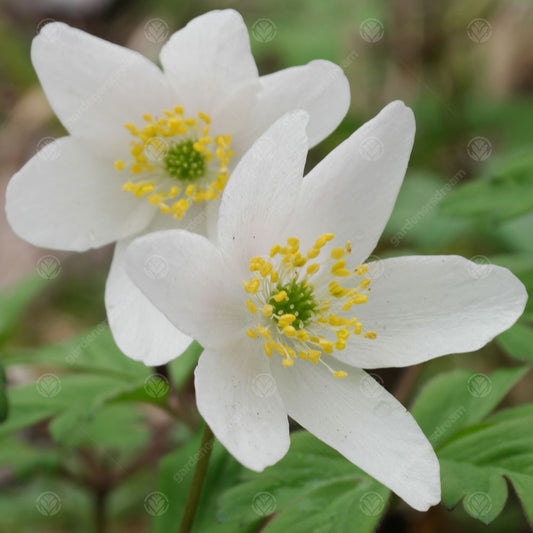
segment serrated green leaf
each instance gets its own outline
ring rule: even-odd
[[[384,512],[390,493],[388,489],[348,462],[334,450],[306,432],[301,431],[292,435],[290,451],[280,462],[259,474],[245,471],[242,483],[226,492],[220,499],[220,509],[218,515],[221,520],[235,524],[253,524],[260,518],[274,515],[263,531],[271,533],[318,531],[345,531],[348,524],[357,524],[357,531],[363,533],[373,531]]]
[[[433,378],[425,385],[416,398],[411,410],[413,415],[436,450],[461,430],[479,422],[491,412],[500,402],[507,393],[524,375],[528,371],[527,367],[501,369],[497,370],[488,376],[483,374],[467,370],[456,370]]]
[[[438,452],[442,473],[443,503],[454,507],[462,498],[464,507],[469,514],[485,523],[489,523],[500,514],[507,499],[506,477],[513,483],[521,500],[527,517],[533,523],[532,505],[533,497],[533,433],[531,429],[533,422],[533,411],[521,410],[519,415],[512,409],[508,418],[505,411],[481,424],[459,434],[442,447]]]

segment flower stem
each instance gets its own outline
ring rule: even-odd
[[[214,434],[206,423],[204,430],[193,477],[187,500],[185,505],[184,512],[179,528],[179,533],[189,533],[191,529],[197,509],[206,475],[209,461],[214,443]]]

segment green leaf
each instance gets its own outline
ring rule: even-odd
[[[533,405],[509,409],[488,417],[490,413],[519,379],[526,373],[529,367],[521,368],[500,369],[488,375],[465,370],[456,370],[439,376],[428,381],[416,399],[411,411],[436,450],[441,467],[442,501],[447,507],[454,507],[462,500],[466,512],[476,519],[488,524],[502,512],[508,497],[506,477],[514,484],[527,516],[532,521],[531,502],[533,492],[528,492],[533,472],[533,434],[530,429],[533,422]]]
[[[7,417],[9,408],[8,400],[6,392],[6,383],[7,381],[4,368],[0,362],[0,423],[4,421]]]
[[[510,356],[523,361],[533,363],[533,327],[524,321],[517,323],[511,328],[497,337],[497,342]]]
[[[533,210],[533,156],[528,152],[513,155],[503,160],[497,161],[489,171],[489,178],[470,182],[463,185],[455,190],[441,202],[442,213],[450,215],[482,215],[501,220],[513,218]]]
[[[533,523],[533,438],[532,426],[533,422],[533,410],[518,417],[513,411],[507,421],[505,410],[496,418],[460,434],[438,451],[441,464],[443,484],[443,503],[448,506],[454,506],[464,497],[463,504],[469,514],[485,523],[490,523],[502,510],[507,499],[507,485],[504,477],[508,478],[515,488],[530,522]]]
[[[291,449],[280,462],[259,474],[246,471],[241,484],[227,491],[220,500],[219,519],[235,524],[254,524],[259,519],[274,515],[262,531],[270,533],[281,533],[287,531],[302,533],[309,531],[348,531],[356,523],[358,533],[373,532],[385,510],[390,491],[349,462],[334,450],[307,432],[300,431],[291,435]]]
[[[53,472],[58,468],[61,459],[60,452],[52,449],[33,447],[19,439],[11,438],[2,441],[0,448],[0,467],[13,473],[18,480],[29,478],[36,473]]]
[[[198,456],[201,439],[200,435],[196,435],[180,448],[166,456],[160,463],[158,490],[154,491],[154,507],[151,513],[154,517],[154,533],[163,533],[176,530],[181,518]],[[242,467],[217,441],[213,448],[208,470],[201,498],[192,531],[198,533],[202,533],[206,531],[217,533],[232,533],[236,530],[233,524],[221,524],[216,517],[216,499],[221,492],[235,484],[238,475]],[[242,528],[243,533],[255,531],[255,528]]]
[[[0,295],[0,343],[4,342],[11,332],[14,326],[35,298],[49,282],[41,277],[35,276],[27,279],[11,290]]]
[[[435,448],[441,446],[462,429],[479,422],[495,408],[507,393],[524,375],[528,371],[527,367],[498,369],[489,376],[471,371],[460,369],[440,375],[428,381],[416,398],[412,407],[411,412],[426,435]]]

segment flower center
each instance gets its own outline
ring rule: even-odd
[[[251,258],[249,269],[255,275],[249,280],[243,282],[244,290],[251,296],[246,302],[249,312],[259,319],[254,329],[249,329],[245,332],[252,338],[262,338],[265,353],[271,358],[275,352],[282,356],[282,364],[286,367],[292,366],[297,358],[326,365],[335,377],[346,377],[346,372],[333,370],[321,357],[323,353],[330,354],[336,350],[341,351],[345,348],[347,339],[352,335],[361,336],[367,339],[376,339],[376,331],[363,331],[362,323],[351,312],[352,307],[367,302],[371,281],[368,275],[368,265],[359,265],[353,270],[348,269],[346,258],[351,252],[350,241],[343,247],[333,247],[326,258],[322,257],[326,244],[334,239],[334,234],[328,233],[319,237],[305,255],[301,255],[298,238],[288,238],[286,246],[274,245],[271,249],[268,258],[258,256]]]
[[[122,188],[140,198],[145,198],[151,203],[158,206],[161,212],[172,215],[177,219],[181,219],[192,203],[200,203],[218,198],[223,190],[229,177],[228,169],[229,161],[235,152],[230,150],[231,135],[218,135],[213,138],[209,135],[211,119],[206,113],[199,112],[197,117],[183,117],[184,111],[179,105],[172,110],[165,110],[160,118],[145,114],[143,118],[146,124],[140,128],[131,123],[124,124],[134,139],[130,143],[131,161],[116,160],[114,164],[117,171],[127,172],[129,179],[123,184]]]

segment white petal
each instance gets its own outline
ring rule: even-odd
[[[125,239],[116,244],[113,260],[106,284],[105,300],[108,322],[115,341],[122,352],[130,358],[140,361],[149,366],[156,366],[164,364],[181,355],[193,339],[178,330],[151,302],[130,279],[126,272],[125,257],[125,252],[132,239]],[[155,259],[145,267],[155,276],[163,273],[166,267],[164,263],[158,263]]]
[[[260,471],[275,463],[285,455],[290,445],[288,419],[273,378],[270,373],[267,355],[259,352],[260,343],[249,340],[234,344],[233,349],[220,352],[206,350],[201,356],[195,372],[195,386],[198,409],[216,436],[232,455],[246,467],[256,471]]]
[[[101,246],[136,233],[146,227],[154,214],[154,207],[121,189],[123,181],[113,167],[113,162],[90,151],[90,145],[72,137],[63,137],[48,145],[35,155],[10,181],[6,193],[6,211],[8,220],[15,233],[32,244],[47,248],[80,251]]]
[[[218,239],[221,250],[235,261],[235,265],[240,271],[241,276],[249,276],[248,263],[251,257],[268,253],[272,245],[278,242],[282,229],[286,225],[287,217],[292,213],[302,181],[303,170],[307,153],[307,138],[305,130],[309,115],[302,111],[296,111],[287,114],[272,125],[254,144],[241,160],[234,171],[224,192],[219,212],[218,229]]]
[[[223,343],[242,338],[252,315],[248,311],[245,303],[246,299],[241,280],[227,268],[218,249],[205,237],[182,230],[169,230],[149,234],[135,240],[129,247],[126,255],[127,271],[134,282],[151,301],[175,326],[188,335],[196,339],[205,348],[218,347]],[[154,272],[153,263],[158,265]]]
[[[317,237],[327,232],[334,233],[338,239],[334,242],[342,243],[351,240],[355,259],[362,261],[372,252],[390,215],[404,176],[413,142],[415,127],[413,112],[401,102],[396,101],[388,105],[373,119],[365,124],[334,150],[309,173],[304,180],[295,219],[290,224],[291,233],[300,238],[304,248],[310,246]]]
[[[162,48],[160,58],[165,72],[176,91],[192,112],[202,111],[209,112],[221,101],[225,99],[242,85],[258,77],[256,64],[251,53],[248,31],[240,14],[232,9],[218,11],[211,11],[192,20],[182,29],[174,34]]]
[[[378,274],[372,282],[368,303],[357,306],[357,314],[365,330],[377,331],[377,339],[368,339],[351,336],[348,347],[338,355],[343,361],[364,368],[399,367],[419,363],[445,354],[467,352],[479,349],[501,332],[511,327],[523,312],[527,298],[526,290],[520,281],[507,269],[493,265],[479,265],[458,256],[415,256],[382,260],[371,269]]]
[[[307,132],[310,146],[314,146],[334,131],[345,115],[349,107],[350,101],[350,90],[348,81],[342,69],[333,63],[323,60],[315,60],[306,65],[288,68],[260,78],[262,89],[259,94],[259,100],[251,120],[252,129],[249,137],[254,140],[278,118],[287,112],[296,109],[302,109],[308,112],[310,116]]]
[[[276,360],[272,361],[271,368],[276,379],[281,396],[289,416],[320,439],[338,451],[349,460],[392,490],[415,509],[423,511],[440,502],[440,487],[439,464],[432,447],[413,418],[398,401],[362,370],[348,367],[325,357],[335,369],[348,371],[348,377],[336,379],[325,366],[304,361],[296,361],[293,367],[285,368]]]
[[[59,22],[47,24],[33,40],[31,53],[34,66],[47,98],[58,117],[71,134],[84,137],[103,139],[131,139],[130,133],[123,127],[125,123],[131,122],[140,124],[144,113],[161,114],[162,110],[176,104],[169,83],[160,69],[141,54],[98,38],[75,28]]]

